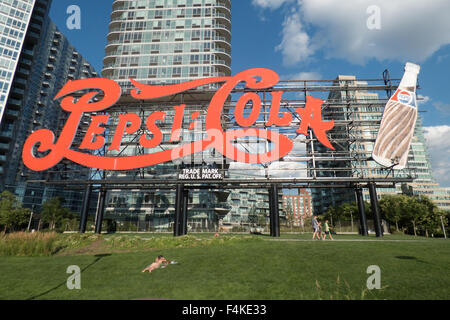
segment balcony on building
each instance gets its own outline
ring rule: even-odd
[[[30,69],[28,68],[24,68],[20,66],[19,66],[17,70],[16,71],[16,76],[15,74],[16,79],[18,77],[28,78],[28,77],[30,73]]]
[[[9,108],[8,107],[5,111],[4,116],[5,118],[10,119],[17,120],[20,115],[20,111],[18,110],[13,110]]]
[[[47,7],[42,5],[41,4],[38,0],[36,3],[36,6],[34,8],[33,15],[39,15],[44,17],[46,15],[47,11]]]
[[[17,87],[13,87],[11,91],[10,96],[11,97],[18,99],[24,98],[23,97],[25,93],[25,90],[21,88]]]
[[[4,140],[10,141],[13,137],[13,130],[11,129],[9,130],[0,130],[0,140],[2,141],[6,141]]]
[[[23,48],[21,53],[22,57],[29,59],[32,59],[34,54],[33,50],[28,49],[24,48]]]
[[[31,23],[36,24],[42,26],[42,25],[44,21],[44,20],[43,16],[37,15],[32,15],[31,19]]]
[[[20,67],[27,69],[30,69],[32,65],[32,60],[25,58],[21,58],[19,63]]]
[[[33,43],[33,44],[37,44],[40,39],[40,34],[36,32],[34,32],[30,30],[29,30],[27,34],[27,40]]]
[[[0,143],[0,150],[7,151],[8,151],[10,146],[9,143]]]
[[[9,98],[7,102],[7,106],[14,110],[20,109],[22,105],[22,101],[17,99],[11,98]]]

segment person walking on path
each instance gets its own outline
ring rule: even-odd
[[[330,227],[328,222],[330,221],[326,220],[325,221],[324,227],[325,229],[325,234],[323,238],[324,239],[326,239],[327,234],[331,240],[334,240],[331,234]]]

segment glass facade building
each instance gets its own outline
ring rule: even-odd
[[[17,60],[17,67],[12,76],[9,96],[6,100],[0,131],[0,162],[1,170],[0,180],[2,190],[6,189],[16,194],[26,207],[39,209],[43,202],[55,196],[61,196],[65,198],[65,205],[73,211],[80,212],[83,196],[78,192],[52,187],[42,184],[27,182],[31,180],[46,180],[48,172],[36,172],[29,170],[22,162],[22,148],[27,137],[33,132],[40,129],[51,129],[58,135],[63,126],[68,115],[61,108],[58,101],[54,101],[55,96],[68,80],[94,77],[98,76],[93,68],[69,42],[48,16],[52,1],[38,0],[34,2],[29,1],[30,17],[24,28],[24,36]],[[59,165],[64,167],[68,174],[64,179],[70,179],[78,167],[68,162]],[[0,50],[5,50],[6,46],[2,44]],[[1,4],[2,11],[8,6]],[[15,3],[25,1],[5,1]]]
[[[129,78],[145,84],[156,84],[160,85],[178,83],[205,77],[231,76],[231,2],[227,0],[140,0],[138,1],[114,1],[102,73],[103,77],[112,79],[119,83],[124,92],[131,85]],[[172,231],[175,208],[175,192],[166,190],[112,190],[108,192],[105,216],[106,221],[114,223],[117,230],[164,231]],[[111,111],[110,126],[114,127],[117,123],[119,114],[124,110],[136,113],[144,117],[155,111],[162,111],[166,113],[164,121],[159,125],[163,136],[161,145],[151,149],[145,149],[139,146],[132,135],[125,135],[119,150],[107,150],[107,155],[126,156],[150,153],[172,148],[176,145],[170,135],[175,115],[174,107],[181,104],[187,105],[180,140],[184,143],[201,140],[206,135],[205,122],[207,101],[211,98],[210,94],[200,92],[195,99],[184,101],[165,101],[159,104],[134,105],[120,101],[117,105],[118,112]],[[227,200],[229,196],[229,191],[190,191],[188,209],[188,231],[204,230],[211,231],[217,230],[222,219],[230,210]],[[196,154],[191,159],[183,159],[183,163],[170,162],[150,167],[135,173],[120,172],[108,173],[108,179],[126,179],[137,175],[144,179],[176,179],[177,174],[182,167],[209,166],[215,167],[224,160],[210,149]],[[197,127],[194,131],[188,129],[191,118],[187,113],[198,112]]]
[[[103,72],[103,76],[118,81],[122,87],[129,85],[128,78],[132,78],[140,82],[166,84],[183,82],[203,77],[222,76],[231,75],[231,2],[227,0],[140,0],[138,1],[114,1]]]
[[[35,0],[0,0],[0,87],[0,121],[2,121],[7,101],[11,88],[14,75],[18,65],[20,55],[25,39],[35,2]]]

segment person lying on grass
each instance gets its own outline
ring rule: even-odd
[[[149,266],[143,270],[142,271],[144,274],[147,270],[150,273],[154,270],[160,267],[163,263],[165,268],[170,262],[171,261],[168,261],[161,255],[156,258],[154,263],[153,263]]]

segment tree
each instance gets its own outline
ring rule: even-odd
[[[426,238],[427,236],[428,238],[430,234],[434,234],[439,228],[440,224],[441,226],[440,215],[438,214],[438,210],[433,210],[435,211],[430,211],[425,215],[421,217],[419,221],[420,229],[425,231]]]
[[[248,214],[249,223],[252,225],[256,224],[257,216],[256,212],[257,208],[256,209],[256,204],[253,204],[253,205]]]
[[[430,232],[432,235],[439,227],[440,223],[440,219],[439,210],[436,204],[429,198],[425,196],[419,196],[416,200],[427,208],[427,210],[425,214],[419,217],[419,223],[420,229],[424,231],[426,236],[429,237]]]
[[[294,216],[293,209],[290,202],[288,202],[287,205],[286,210],[285,208],[286,222],[287,226],[290,226],[291,228],[292,229],[294,221]]]
[[[404,210],[405,218],[411,222],[413,228],[414,236],[417,236],[417,231],[419,230],[421,219],[424,216],[428,214],[428,207],[424,202],[420,201],[419,197],[408,197],[408,200],[405,206]]]
[[[380,208],[382,213],[387,220],[387,221],[391,223],[395,223],[397,232],[399,230],[399,224],[400,220],[404,217],[404,212],[407,203],[409,199],[406,195],[383,195],[379,203]]]
[[[30,210],[28,209],[22,208],[22,202],[18,201],[15,195],[8,191],[3,191],[0,195],[0,225],[3,225],[3,233],[6,233],[8,229],[13,229],[19,228],[26,224],[30,215]]]
[[[17,208],[13,213],[11,216],[13,230],[19,229],[20,230],[25,229],[27,228],[31,213],[31,210],[27,208]]]
[[[334,221],[337,219],[338,215],[336,211],[336,207],[329,207],[325,213],[324,215],[324,219],[326,219],[330,221],[332,226],[334,226]]]
[[[433,234],[440,229],[441,223],[441,216],[442,214],[435,203],[429,198],[427,196],[419,195],[414,196],[402,194],[397,195],[383,195],[380,204],[380,208],[386,219],[390,222],[396,224],[396,229],[405,228],[411,230],[416,237],[419,232],[427,237],[431,234]]]
[[[57,225],[64,221],[67,221],[67,219],[73,219],[73,215],[69,209],[63,207],[62,204],[64,200],[60,197],[56,197],[46,201],[43,205],[42,209],[41,216],[42,221],[49,224],[49,229],[54,230],[57,226]]]
[[[443,216],[443,220],[447,222],[445,223],[443,224],[448,228],[450,220],[450,211],[446,211],[440,210],[440,211]]]
[[[266,219],[266,215],[265,210],[261,209],[259,209],[258,214],[258,225],[263,228],[265,228],[267,223]]]
[[[355,203],[345,203],[338,207],[338,212],[340,212],[340,214],[339,216],[345,221],[351,221],[352,230],[353,232],[353,217],[358,215],[358,209]]]
[[[439,209],[438,213],[440,217],[441,223],[443,224],[443,228],[444,228],[443,232],[446,232],[445,230],[447,230],[447,232],[445,235],[448,237],[448,230],[450,218],[450,211],[440,210]],[[442,216],[442,221],[441,219]]]
[[[370,202],[364,201],[364,205],[366,217],[368,219],[373,219],[373,216],[371,204]]]

